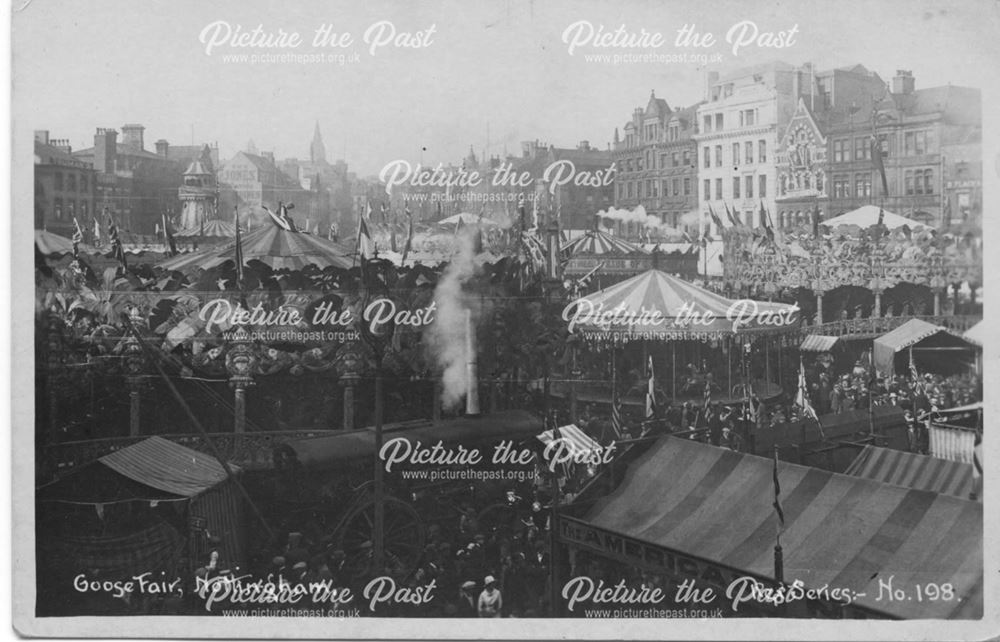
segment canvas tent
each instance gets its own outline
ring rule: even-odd
[[[845,471],[846,475],[858,477],[918,490],[924,490],[966,499],[973,490],[973,473],[972,464],[870,445],[867,445]]]
[[[883,375],[890,375],[903,368],[908,361],[908,355],[899,354],[912,350],[916,356],[932,351],[939,356],[946,353],[972,353],[975,349],[967,340],[952,334],[944,327],[931,324],[919,319],[911,319],[894,330],[874,340],[873,357],[876,370]],[[935,359],[940,367],[947,363]]]
[[[827,220],[823,220],[820,224],[834,229],[842,225],[853,225],[864,229],[877,224],[879,219],[880,208],[873,205],[866,205]],[[907,225],[912,229],[928,227],[922,223],[882,209],[882,225],[891,230]]]
[[[807,587],[838,586],[853,592],[857,606],[898,618],[981,617],[983,606],[983,511],[980,503],[783,462],[777,466],[785,525],[781,537],[784,554],[784,580],[799,580]],[[773,579],[773,560],[777,519],[774,507],[774,465],[772,460],[675,437],[663,437],[634,463],[615,492],[599,500],[578,522],[582,532],[590,525],[628,540],[621,546],[604,546],[611,539],[586,535],[575,539],[583,549],[606,550],[621,559],[637,548],[647,548],[646,554],[633,558],[649,571],[662,564],[664,574],[675,573],[683,556],[697,565],[713,565],[725,572]],[[951,582],[958,600],[929,602],[877,600],[879,579],[892,576],[898,585],[912,586],[917,582]],[[560,528],[561,542],[573,538],[574,522]]]

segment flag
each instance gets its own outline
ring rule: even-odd
[[[795,404],[802,409],[804,415],[818,421],[818,417],[809,399],[803,360],[800,357],[800,369],[798,381],[798,388],[795,400]]]
[[[396,236],[397,218],[395,214],[394,214],[392,223],[390,225],[390,248],[393,253],[397,252],[397,240]]]
[[[388,221],[387,216],[387,210],[386,206],[384,202],[380,202],[380,216],[382,225],[386,225]]]
[[[108,230],[109,238],[112,248],[113,257],[119,261],[123,273],[127,271],[127,263],[122,244],[119,235],[118,229],[110,212],[106,212],[108,219]]]
[[[970,499],[977,500],[982,493],[982,480],[983,476],[982,455],[982,434],[981,430],[977,430],[975,436],[973,454],[973,489],[970,495]]]
[[[235,252],[236,274],[238,287],[242,290],[243,278],[244,259],[241,236],[241,233],[237,208],[234,207],[235,239]]]
[[[597,265],[590,271],[582,277],[576,281],[576,287],[577,291],[581,291],[589,285],[591,279],[604,265],[603,261]]]
[[[373,210],[370,200],[367,200],[364,208],[362,212],[362,218],[370,223]]]
[[[888,192],[887,181],[881,146],[876,136],[873,133],[870,139],[871,153],[874,168],[879,172],[883,191],[881,196],[887,196]]]
[[[920,377],[919,373],[917,369],[913,355],[912,347],[910,347],[909,352],[909,370],[911,378],[915,381],[919,381]]]
[[[765,208],[763,201],[761,199],[760,204],[760,225],[763,230],[766,237],[769,241],[774,242],[775,239],[773,230],[770,225],[769,217]]]
[[[374,243],[371,236],[366,222],[364,218],[359,218],[358,245],[358,255],[363,261],[374,258]]]
[[[262,205],[261,207],[267,212],[271,219],[274,224],[280,228],[285,230],[290,231],[290,228],[287,220],[283,219],[280,215],[273,212],[267,207]],[[281,205],[279,202],[279,214],[280,212]]]
[[[655,379],[652,355],[648,356],[647,369],[646,415],[647,419],[653,418],[656,413],[655,384]]]
[[[780,502],[780,486],[778,474],[778,449],[775,445],[773,453],[773,472],[774,500],[773,505],[778,518],[777,531],[778,536],[783,531],[785,524],[784,514]]]
[[[162,217],[165,243],[169,249],[168,253],[170,257],[178,254],[175,239],[170,229],[168,221],[165,212],[161,215]]]
[[[72,239],[74,256],[77,256],[78,252],[78,244],[83,242],[83,231],[76,217],[74,215],[73,221],[75,228]]]
[[[413,224],[412,213],[407,206],[404,211],[408,220],[408,226],[407,237],[402,252],[401,263],[405,260],[411,249],[413,237]]]
[[[724,202],[724,204],[726,211],[727,217],[730,223],[733,227],[737,227],[741,224],[736,219],[728,204]]]
[[[884,223],[884,209],[880,206],[879,212],[879,216],[877,221],[877,225],[878,227],[882,227]]]
[[[526,228],[526,212],[524,192],[518,193],[518,203],[519,223],[519,227],[520,231],[524,231]]]
[[[100,245],[101,241],[101,233],[100,224],[98,219],[96,215],[93,217],[94,225],[94,239],[95,245]]]
[[[724,227],[722,222],[719,216],[715,212],[710,203],[709,205],[709,213],[711,218],[717,229],[721,231]]]

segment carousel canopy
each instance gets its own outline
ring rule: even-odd
[[[732,300],[661,271],[654,269],[573,302],[566,310],[564,317],[571,325],[587,334],[622,341],[642,339],[680,339],[714,337],[746,332],[781,332],[798,328],[799,310],[793,305],[745,300]]]
[[[294,231],[285,230],[275,225],[268,224],[249,232],[241,239],[244,261],[258,260],[275,269],[300,269],[311,264],[321,268],[332,266],[344,269],[350,269],[354,264],[351,257],[352,253],[348,248],[322,237]],[[235,259],[236,245],[235,240],[220,247],[216,247],[186,255],[173,257],[161,263],[161,267],[170,270],[183,270],[196,267],[210,268]]]
[[[833,228],[843,225],[855,225],[861,228],[867,228],[878,223],[880,208],[873,205],[865,205],[856,209],[820,223],[822,225]],[[891,212],[883,208],[883,224],[889,229],[895,229],[907,224],[911,229],[928,227],[922,223]]]
[[[212,219],[205,222],[203,226],[199,225],[176,232],[173,236],[180,237],[235,237],[235,225],[230,222],[216,219]]]
[[[604,255],[618,255],[643,253],[640,247],[599,230],[591,230],[585,234],[563,245],[560,251],[571,256],[581,254]]]

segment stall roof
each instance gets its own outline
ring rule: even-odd
[[[970,345],[968,341],[949,332],[945,327],[931,324],[919,319],[912,319],[888,333],[874,340],[873,350],[876,369],[880,372],[887,373],[893,371],[894,355],[933,336],[942,334],[946,336],[950,345]]]
[[[904,618],[980,617],[982,612],[983,550],[982,507],[980,503],[783,462],[777,466],[786,525],[782,535],[785,581],[801,580],[808,587],[838,586],[855,592],[859,605]],[[772,576],[776,522],[772,460],[673,437],[662,438],[631,466],[622,484],[613,494],[599,501],[584,519],[594,525],[656,545],[764,576]],[[892,576],[896,585],[912,587],[916,582],[952,583],[961,601],[877,601],[878,579]]]
[[[839,340],[838,337],[819,335],[808,335],[801,344],[800,351],[809,352],[827,352],[833,349]]]
[[[971,464],[954,461],[897,450],[867,445],[846,470],[844,474],[899,486],[949,495],[965,499],[973,489],[973,473]]]
[[[191,449],[161,437],[151,437],[140,442],[105,455],[96,461],[81,467],[65,477],[39,489],[39,497],[44,500],[63,501],[78,503],[106,503],[131,500],[171,500],[190,499],[225,481],[227,476],[222,466],[214,457]],[[230,464],[235,473],[239,468]]]
[[[989,327],[985,324],[985,320],[981,320],[970,328],[963,334],[963,338],[981,347],[984,346]]]

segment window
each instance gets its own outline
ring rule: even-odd
[[[60,172],[56,172],[54,175],[54,189],[59,191],[63,190],[63,174]]]
[[[672,181],[672,194],[675,196],[680,195],[680,179],[674,178]]]
[[[642,171],[644,167],[643,164],[643,158],[644,157],[640,156],[636,159],[636,167],[637,171]]]
[[[762,139],[758,141],[758,154],[760,163],[767,163],[766,141]]]
[[[740,181],[739,177],[735,177],[732,179],[733,183],[733,193],[732,195],[733,199],[740,199]]]
[[[676,141],[679,137],[679,128],[677,124],[673,125],[670,125],[668,129],[668,141]]]
[[[703,179],[703,200],[707,201],[711,200],[711,187],[709,179]]]
[[[690,195],[691,191],[691,178],[683,178],[683,194],[686,196]]]
[[[88,180],[86,175],[81,175],[80,180],[80,191],[86,193],[88,192]]]
[[[882,134],[878,136],[883,158],[889,157],[890,153],[890,142],[888,134]]]
[[[744,148],[746,164],[753,164],[753,145],[752,141],[748,141],[744,143]]]
[[[716,200],[723,200],[723,182],[721,178],[717,178],[715,181],[715,196]]]
[[[683,161],[683,165],[687,166],[691,165],[690,150],[684,150],[682,154]]]
[[[667,167],[667,157],[666,153],[662,153],[660,156],[660,167],[661,169]]]
[[[761,198],[767,198],[767,175],[760,175],[758,183],[758,196]]]
[[[834,162],[839,163],[848,160],[846,156],[847,152],[846,150],[847,144],[847,140],[834,140]]]
[[[926,169],[923,171],[924,191],[925,194],[934,194],[933,183],[933,169]]]
[[[671,163],[673,167],[677,167],[679,164],[679,155],[677,152],[673,152],[671,158]],[[665,165],[665,154],[664,156],[664,167]]]
[[[756,125],[756,110],[752,109],[747,110],[742,110],[740,113],[740,125],[743,126],[750,127]]]
[[[917,132],[906,132],[904,138],[904,143],[905,155],[909,156],[916,155],[922,155],[927,153],[927,132],[923,131]]]
[[[849,180],[847,176],[840,175],[834,177],[833,181],[835,198],[849,198],[851,195]]]
[[[740,158],[740,148],[739,143],[732,143],[732,152],[733,162],[734,166],[738,166]]]
[[[76,175],[71,173],[67,175],[67,190],[70,191],[75,192],[77,187],[76,180]]]
[[[718,112],[715,116],[715,127],[716,131],[721,131],[724,129],[723,124],[723,114]]]
[[[703,119],[703,132],[712,132],[712,119],[711,115],[705,115]]]
[[[855,143],[854,156],[855,160],[867,160],[871,158],[871,147],[867,138],[856,138],[854,142]]]
[[[859,197],[867,197],[871,196],[872,183],[870,174],[857,174],[855,177],[855,194]]]
[[[662,182],[661,190],[663,195],[665,196],[669,194],[670,193],[668,189],[668,182],[665,178]]]
[[[654,198],[658,196],[658,181],[651,180],[647,180],[647,193],[649,196]]]
[[[644,182],[640,180],[641,181],[637,181],[637,197],[640,199],[644,198]]]
[[[703,164],[705,168],[711,168],[710,151],[710,147],[703,147],[703,156],[704,160]]]
[[[723,164],[722,151],[722,146],[718,144],[715,148],[715,166],[720,168]]]
[[[75,201],[69,198],[66,203],[66,208],[67,218],[72,219],[76,216],[75,208]]]
[[[750,199],[754,197],[753,190],[754,192],[753,176],[748,174],[745,178],[745,186],[746,198]],[[763,175],[760,177],[763,178]]]

